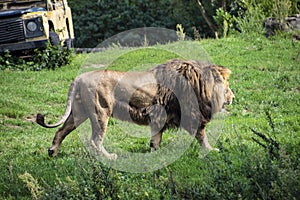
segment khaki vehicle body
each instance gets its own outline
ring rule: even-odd
[[[0,52],[9,51],[17,51],[45,47],[49,40],[54,45],[59,45],[71,47],[74,36],[72,17],[70,8],[68,5],[67,0],[0,0]]]

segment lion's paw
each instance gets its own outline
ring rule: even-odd
[[[118,156],[116,155],[118,154],[111,153],[108,157],[109,160],[116,160]]]
[[[220,149],[216,148],[212,148],[211,151],[221,152],[220,151]]]

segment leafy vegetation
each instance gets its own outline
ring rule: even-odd
[[[200,199],[297,199],[300,194],[300,149],[300,125],[299,121],[300,107],[300,82],[298,50],[300,46],[299,42],[294,44],[297,48],[293,46],[291,40],[281,37],[266,39],[262,37],[246,38],[230,36],[219,40],[204,40],[192,42],[178,42],[156,48],[140,49],[123,54],[114,54],[115,50],[88,55],[75,55],[70,64],[54,71],[43,70],[38,72],[30,71],[0,71],[0,91],[2,95],[0,101],[0,160],[0,195],[2,199]],[[83,63],[92,65],[102,60],[114,69],[125,70],[142,68],[148,68],[148,63],[156,65],[179,55],[163,49],[182,49],[192,44],[199,45],[205,49],[212,62],[228,67],[233,71],[230,83],[236,97],[234,104],[228,107],[228,114],[216,145],[221,152],[211,152],[205,156],[199,156],[199,146],[195,140],[180,158],[173,163],[154,172],[136,173],[122,172],[109,167],[90,154],[77,131],[69,135],[63,143],[58,158],[48,158],[47,149],[50,145],[55,131],[42,128],[34,123],[35,113],[40,112],[46,114],[49,119],[58,119],[64,111],[69,84],[82,68]],[[107,139],[116,138],[115,144],[130,151],[143,153],[149,150],[148,137],[138,138],[124,135],[116,128],[119,122],[111,119]],[[177,133],[165,133],[162,146],[170,142]],[[116,58],[115,62],[111,63]]]
[[[25,71],[23,70],[37,71],[44,70],[42,69],[54,70],[70,63],[71,59],[72,59],[73,51],[64,47],[56,46],[52,46],[49,43],[45,49],[36,49],[32,52],[30,56],[24,59],[24,57],[16,54],[12,54],[7,51],[3,53],[0,53],[0,70],[18,70]]]
[[[273,17],[281,20],[290,15],[299,13],[299,0],[214,0],[200,1],[174,0],[162,0],[158,1],[144,0],[109,1],[105,0],[91,1],[69,0],[70,7],[72,8],[76,39],[75,44],[76,47],[95,47],[106,39],[122,32],[137,28],[150,27],[161,27],[175,30],[177,24],[182,24],[188,37],[196,39],[219,36],[226,36],[237,31],[242,32],[246,35],[250,32],[260,34],[264,31],[263,26],[264,22],[267,17]]]

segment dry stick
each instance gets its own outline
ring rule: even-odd
[[[206,13],[205,9],[200,0],[197,0],[200,7],[200,10],[203,17],[213,33],[215,33],[216,37],[217,39],[218,37],[217,27],[209,20],[209,19],[206,14]]]

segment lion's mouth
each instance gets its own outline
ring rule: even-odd
[[[222,107],[223,108],[225,108],[226,105],[231,105],[232,103],[232,101],[225,101]]]
[[[228,101],[224,103],[227,105],[231,105],[232,103],[232,101]]]

